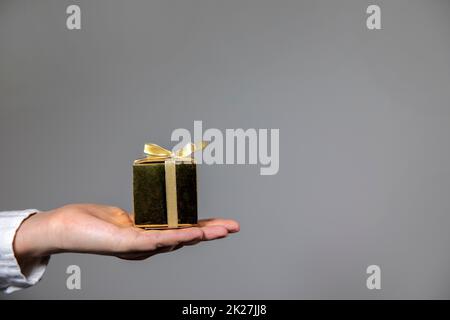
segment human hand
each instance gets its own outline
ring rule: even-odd
[[[134,227],[132,217],[126,212],[120,208],[95,204],[72,204],[46,212],[42,212],[32,215],[24,221],[17,231],[14,243],[14,252],[20,264],[25,263],[30,260],[50,255],[56,253],[66,252],[89,253],[114,256],[124,259],[133,260],[140,260],[145,259],[155,254],[174,250],[186,245],[192,245],[202,241],[218,239],[239,231],[239,224],[232,220],[217,219],[199,220],[199,227],[167,230],[145,230]]]

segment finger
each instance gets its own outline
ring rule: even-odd
[[[172,230],[163,230],[165,231],[154,230],[137,232],[138,235],[133,237],[129,239],[128,247],[128,251],[150,251],[166,247],[170,247],[194,241],[198,241],[204,238],[203,229],[195,227],[191,228]]]
[[[100,219],[114,224],[121,227],[127,227],[133,225],[133,221],[125,210],[119,207],[105,205],[95,204],[86,204],[86,208],[90,214]]]
[[[219,225],[214,225],[210,226],[206,226],[200,228],[202,229],[204,235],[203,240],[207,241],[212,240],[223,238],[227,236],[228,235],[228,231],[226,227]]]
[[[134,223],[132,218],[131,218],[129,213],[123,209],[119,207],[110,206],[105,208],[104,213],[104,217],[109,221],[119,226],[124,227],[132,226]]]
[[[231,233],[235,233],[239,231],[240,230],[240,226],[238,222],[234,220],[226,219],[214,218],[210,218],[212,219],[208,219],[200,220],[198,223],[200,227],[211,226],[223,226]]]

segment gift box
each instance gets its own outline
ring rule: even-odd
[[[196,164],[193,156],[193,152],[203,149],[206,143],[202,142],[197,144],[189,144],[174,153],[155,144],[146,144],[144,150],[147,157],[135,160],[133,164],[133,187],[134,221],[136,227],[147,229],[168,229],[195,226],[197,222],[197,185]]]

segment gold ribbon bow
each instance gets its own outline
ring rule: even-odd
[[[144,152],[147,156],[141,159],[135,160],[135,164],[149,163],[156,162],[160,162],[170,160],[175,160],[184,161],[182,160],[192,161],[191,155],[195,152],[204,149],[208,143],[205,141],[200,141],[195,144],[191,143],[187,144],[182,148],[173,152],[158,145],[149,143],[144,146]]]
[[[206,147],[207,142],[201,141],[195,144],[189,143],[182,148],[173,152],[155,144],[145,144],[144,152],[147,156],[144,158],[133,161],[136,164],[143,164],[147,163],[160,162],[164,161],[165,169],[166,200],[168,228],[178,228],[178,222],[177,191],[176,184],[176,163],[177,161],[181,162],[186,161],[192,162],[193,160],[192,156],[194,152],[202,150]]]

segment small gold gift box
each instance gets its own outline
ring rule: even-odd
[[[198,220],[197,215],[197,186],[196,163],[193,157],[193,152],[204,149],[205,141],[197,144],[189,144],[174,153],[155,144],[146,144],[144,150],[147,157],[135,160],[133,164],[133,186],[134,220],[135,226],[146,229],[169,229],[195,226]]]

